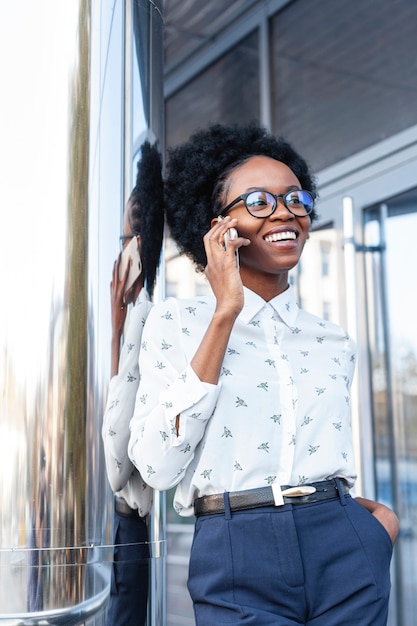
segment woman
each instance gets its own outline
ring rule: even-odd
[[[106,622],[107,626],[142,626],[146,623],[149,571],[149,557],[147,519],[152,503],[152,490],[144,481],[129,459],[127,452],[129,437],[129,423],[133,413],[139,380],[138,361],[143,325],[152,305],[150,299],[154,289],[162,242],[164,221],[163,212],[163,192],[160,155],[156,146],[145,142],[142,146],[135,187],[129,197],[124,213],[122,242],[123,250],[114,264],[111,285],[112,335],[111,344],[111,378],[102,428],[107,474],[110,485],[115,494],[113,540],[115,546],[112,573],[110,601]],[[123,252],[134,238],[140,253],[137,268],[130,281],[130,273],[135,269],[127,258],[126,271],[121,270]]]
[[[197,515],[188,582],[198,625],[244,624],[269,625],[311,624],[315,626],[378,625],[386,624],[389,589],[389,564],[398,526],[395,515],[384,506],[348,495],[355,481],[349,409],[349,392],[357,352],[353,341],[340,327],[299,310],[287,273],[298,263],[314,218],[315,183],[306,163],[289,144],[254,125],[225,127],[217,125],[195,134],[187,143],[171,151],[166,184],[166,211],[171,233],[179,246],[205,272],[214,296],[183,301],[171,299],[154,307],[145,325],[140,362],[142,375],[130,432],[129,455],[148,483],[160,490],[177,486],[174,504],[179,515]],[[237,229],[237,238],[230,238],[231,229]]]

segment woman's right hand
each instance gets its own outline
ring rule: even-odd
[[[229,240],[225,248],[225,239],[228,229],[237,227],[237,220],[226,216],[223,220],[217,221],[203,238],[207,259],[207,265],[205,269],[205,274],[211,286],[217,302],[216,313],[228,314],[236,318],[242,309],[244,301],[243,294],[243,286],[236,258],[239,248],[250,244],[250,240],[243,237]]]

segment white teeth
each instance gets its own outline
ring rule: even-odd
[[[265,241],[269,242],[273,242],[291,239],[293,240],[296,239],[296,233],[292,231],[288,231],[284,232],[280,232],[274,233],[265,237]]]

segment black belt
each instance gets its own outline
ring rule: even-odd
[[[140,518],[138,509],[134,509],[130,507],[124,499],[118,496],[115,496],[115,511],[120,514],[129,517],[136,518]]]
[[[310,483],[307,485],[301,485],[297,487],[283,486],[269,486],[253,489],[235,492],[229,492],[230,511],[236,511],[269,506],[279,506],[285,504],[301,504],[312,503],[339,497],[338,482],[342,487],[344,495],[350,492],[343,480],[329,480]],[[224,494],[215,494],[213,495],[208,495],[197,498],[194,503],[194,512],[196,516],[211,514],[225,513]]]

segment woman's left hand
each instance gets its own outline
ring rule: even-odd
[[[369,511],[371,514],[375,516],[385,529],[390,537],[393,545],[394,545],[397,539],[399,531],[399,520],[395,513],[388,507],[378,502],[360,497],[356,497],[356,501]]]

